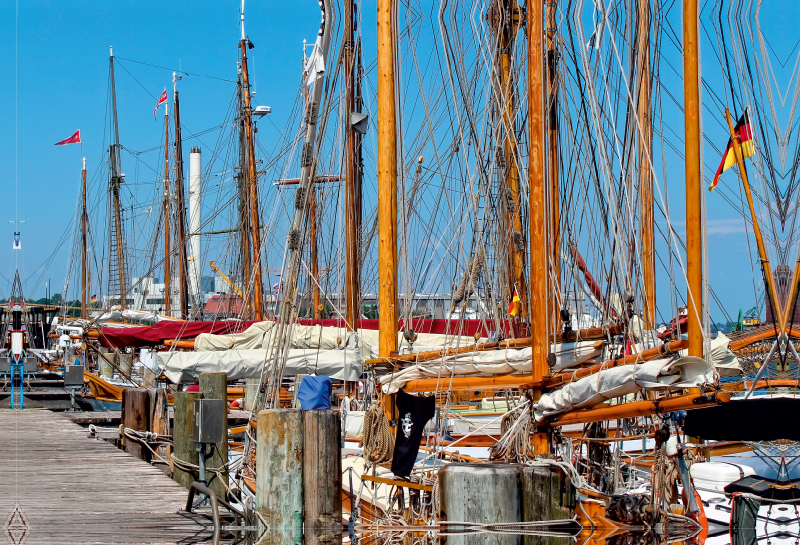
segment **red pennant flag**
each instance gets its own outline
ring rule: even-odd
[[[62,141],[56,143],[55,145],[65,145],[70,144],[81,143],[80,130],[79,128],[78,132],[77,130],[73,135],[66,139]]]
[[[154,119],[155,117],[158,109],[161,104],[166,103],[168,99],[167,97],[167,93],[166,89],[165,89],[160,97],[157,102],[156,106],[154,110]]]

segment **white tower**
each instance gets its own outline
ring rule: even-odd
[[[192,147],[190,155],[189,184],[189,211],[190,241],[189,247],[190,255],[188,259],[189,271],[189,288],[195,303],[194,312],[199,314],[203,302],[200,290],[200,277],[202,272],[201,253],[201,242],[199,234],[201,226],[201,183],[202,159],[200,147]]]

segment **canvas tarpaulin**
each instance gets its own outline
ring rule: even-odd
[[[101,324],[101,342],[106,348],[145,347],[161,345],[168,339],[194,339],[197,335],[205,333],[219,334],[238,333],[244,331],[253,324],[258,322],[235,320],[200,321],[185,321],[172,319],[161,321],[153,326],[113,324]],[[487,337],[495,323],[482,320],[415,319],[409,321],[409,326],[418,333],[448,334],[452,338],[454,333],[468,338],[474,343],[474,333],[479,332],[482,337]],[[330,327],[342,332],[346,331],[344,319],[313,320],[300,319],[296,322],[301,325]],[[374,331],[377,339],[378,320],[362,319],[357,321],[361,332]],[[132,319],[145,319],[152,316],[140,313]],[[505,333],[508,327],[507,322],[500,322]],[[399,328],[404,329],[404,320],[399,320]],[[415,348],[423,344],[417,341]]]
[[[195,351],[222,351],[235,348],[240,350],[265,349],[273,345],[273,337],[281,330],[279,322],[265,321],[252,324],[247,330],[240,333],[223,335],[199,334],[195,340]],[[345,347],[356,347],[356,336],[342,327],[333,327],[318,325],[293,324],[284,328],[284,335],[291,334],[291,347],[328,350],[336,350]],[[420,350],[436,347],[449,346],[465,346],[475,343],[475,338],[464,336],[460,337],[431,333],[418,333],[413,348]],[[362,329],[357,334],[362,349],[361,354],[363,358],[376,357],[379,331]],[[409,345],[402,335],[398,335],[401,350]]]
[[[724,377],[735,376],[742,374],[740,363],[734,352],[729,347],[731,340],[722,333],[718,333],[717,337],[710,341],[710,349],[708,357],[709,362],[714,366],[719,375]],[[688,355],[688,350],[684,350],[679,353],[683,356]]]
[[[643,389],[685,388],[713,382],[715,378],[714,373],[705,361],[696,357],[685,357],[678,359],[659,359],[637,364],[623,365],[611,368],[575,381],[554,392],[543,395],[534,405],[536,420],[540,421],[549,416],[573,409],[588,408],[613,398],[635,393]]]
[[[255,322],[244,322],[238,321],[163,321],[151,326],[109,326],[105,325],[101,327],[100,340],[103,345],[108,348],[116,348],[133,347],[137,348],[161,345],[168,339],[191,339],[202,333],[213,333],[222,334],[242,331]]]
[[[532,348],[528,347],[520,349],[503,349],[465,353],[427,362],[423,365],[410,366],[398,372],[386,375],[380,378],[384,393],[391,394],[404,387],[407,382],[423,378],[442,378],[442,388],[447,389],[447,378],[453,375],[461,376],[482,374],[495,375],[531,372]],[[600,355],[602,349],[596,348],[595,341],[582,341],[578,342],[562,343],[556,345],[553,352],[556,358],[555,370],[564,369],[581,362]]]
[[[274,366],[274,360],[269,359],[269,351],[265,349],[250,349],[244,350],[233,349],[222,351],[185,352],[175,351],[157,353],[159,367],[172,383],[197,381],[201,372],[226,372],[229,381],[251,378],[260,378],[263,372],[270,373]],[[355,350],[348,349],[340,350],[289,349],[284,375],[305,374],[317,374],[340,380],[357,381],[360,377],[362,370],[362,360]]]

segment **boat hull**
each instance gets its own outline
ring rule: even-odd
[[[103,412],[108,411],[121,411],[122,405],[121,401],[99,399],[91,397],[76,396],[76,401],[83,410]]]

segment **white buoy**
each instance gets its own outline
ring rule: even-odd
[[[203,303],[200,291],[200,276],[202,272],[201,255],[201,242],[199,234],[201,226],[201,185],[202,157],[200,147],[192,147],[190,155],[189,184],[189,208],[190,240],[189,248],[190,254],[188,261],[190,291],[195,302],[194,313],[198,313]]]

